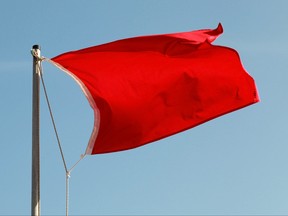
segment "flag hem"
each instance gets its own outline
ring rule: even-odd
[[[81,89],[88,100],[90,105],[94,112],[94,118],[93,129],[87,146],[85,151],[85,155],[89,154],[89,156],[92,152],[95,141],[98,134],[100,122],[100,112],[90,92],[83,82],[76,76],[71,72],[70,71],[59,64],[48,58],[45,58],[46,61],[51,63],[74,79]]]

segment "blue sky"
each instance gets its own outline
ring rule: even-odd
[[[258,1],[254,0],[244,1],[143,0],[61,1],[31,1],[1,0],[0,5],[0,43],[1,51],[0,55],[1,141],[0,215],[29,215],[31,211],[31,148],[32,58],[29,51],[34,44],[41,44],[43,56],[53,57],[64,52],[95,45],[119,39],[141,35],[177,32],[206,28],[214,28],[221,22],[225,31],[214,43],[234,48],[239,52],[243,65],[256,81],[261,99],[260,103],[221,117],[195,128],[140,148],[116,153],[88,156],[73,170],[70,180],[70,215],[288,215],[288,162],[287,113],[288,103],[286,97],[288,76],[287,39],[288,1]],[[93,125],[93,113],[86,99],[77,84],[67,75],[44,61],[44,76],[68,167],[71,167],[85,150]],[[65,215],[65,173],[42,90],[41,93],[41,214],[46,215]]]

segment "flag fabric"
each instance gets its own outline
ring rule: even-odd
[[[206,29],[180,33],[144,36],[125,39],[62,54],[51,59],[51,61],[70,75],[78,82],[87,97],[94,112],[94,128],[85,154],[96,154],[113,152],[130,149],[141,146],[191,128],[215,118],[260,101],[253,78],[246,72],[241,63],[238,53],[230,48],[211,44],[223,31],[221,24],[215,29]]]

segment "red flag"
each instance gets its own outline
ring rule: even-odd
[[[211,44],[223,31],[221,23],[215,30],[201,30],[181,33],[146,36],[125,39],[76,51],[71,51],[55,57],[51,59],[56,65],[64,70],[79,83],[87,97],[95,113],[94,128],[85,154],[93,154],[113,152],[134,148],[160,139],[193,127],[220,116],[252,104],[259,101],[256,87],[253,79],[243,68],[237,52],[233,49],[221,46],[216,46]]]

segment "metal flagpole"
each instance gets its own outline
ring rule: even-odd
[[[40,93],[39,95],[40,90],[39,86],[40,82],[39,72],[41,64],[40,57],[40,46],[35,44],[32,48],[33,62],[33,77],[32,110],[32,188],[31,205],[32,203],[31,214],[33,216],[40,216],[40,126],[40,119],[39,115],[40,109]]]

